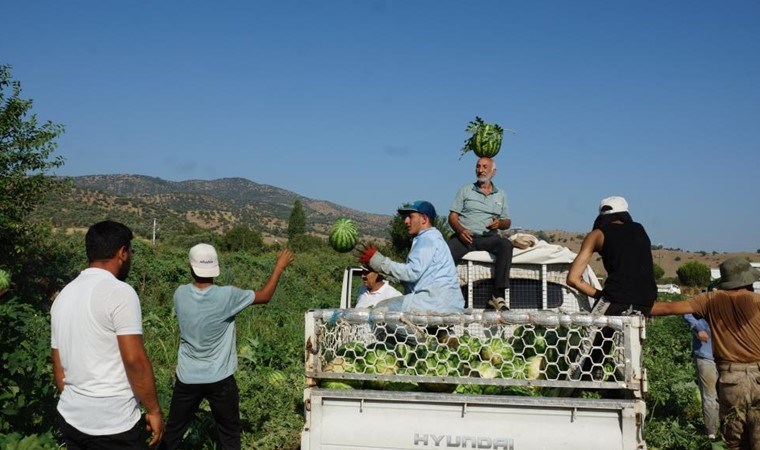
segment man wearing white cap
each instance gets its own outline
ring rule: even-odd
[[[628,211],[628,202],[622,197],[614,196],[603,199],[600,204],[599,211],[591,232],[587,234],[582,243],[580,251],[571,265],[567,278],[567,284],[577,289],[582,293],[597,300],[593,312],[609,315],[624,315],[637,310],[647,316],[657,296],[656,282],[654,278],[650,239],[642,225],[633,221]],[[582,274],[594,252],[600,253],[607,275],[603,290],[599,290],[582,279]]]
[[[245,290],[232,286],[219,286],[214,284],[214,278],[220,275],[218,254],[210,244],[199,244],[191,248],[189,255],[193,283],[180,286],[174,294],[174,305],[180,329],[180,340],[176,378],[164,440],[164,448],[173,449],[177,448],[201,401],[207,398],[216,423],[221,449],[240,449],[241,421],[240,423],[238,388],[234,378],[237,365],[234,318],[249,305],[267,303],[273,295],[283,271],[294,260],[291,250],[284,250],[279,253],[273,270],[262,290]]]

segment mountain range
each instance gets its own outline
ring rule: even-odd
[[[52,193],[46,201],[35,213],[33,219],[50,221],[54,227],[66,229],[85,228],[96,221],[111,218],[129,224],[139,236],[151,237],[154,219],[162,233],[178,232],[193,226],[222,234],[236,225],[243,225],[261,232],[266,240],[286,237],[289,217],[296,200],[300,200],[306,217],[306,232],[319,236],[326,236],[337,218],[349,218],[355,222],[361,236],[386,239],[391,216],[362,212],[327,201],[309,198],[287,190],[241,178],[228,178],[209,180],[170,181],[142,175],[117,174],[77,176],[65,179],[71,188]]]
[[[300,200],[306,216],[306,233],[326,238],[335,220],[348,217],[356,223],[361,239],[384,240],[389,238],[389,227],[392,216],[368,213],[345,207],[328,201],[309,198],[291,191],[241,178],[228,178],[209,180],[170,181],[142,175],[113,174],[80,176],[64,178],[68,188],[55,192],[33,213],[32,220],[49,223],[57,229],[72,230],[83,230],[93,223],[109,218],[128,224],[141,237],[150,239],[157,230],[158,236],[200,230],[222,233],[237,225],[247,226],[260,232],[265,242],[286,238],[289,217],[295,201]],[[722,253],[693,252],[680,249],[653,248],[653,259],[664,269],[666,277],[675,277],[677,268],[687,261],[696,260],[714,268],[728,257],[742,255],[753,261],[760,261],[760,252]],[[565,246],[577,253],[585,233],[560,230],[520,230],[536,235],[549,242]],[[600,258],[594,258],[590,264],[597,274],[604,274]]]

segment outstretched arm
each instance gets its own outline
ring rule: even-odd
[[[292,251],[288,249],[285,249],[279,252],[274,268],[269,278],[261,290],[256,290],[255,295],[254,304],[258,304],[267,303],[273,296],[280,278],[286,267],[292,263],[294,259]]]
[[[598,299],[601,297],[601,292],[591,285],[583,280],[582,276],[584,271],[595,251],[599,251],[602,247],[604,236],[602,232],[597,229],[589,233],[584,239],[582,243],[581,248],[570,267],[566,281],[569,286],[574,288],[586,295]]]
[[[687,300],[675,302],[665,302],[659,301],[655,302],[650,313],[652,315],[658,316],[686,314],[694,313],[693,308]]]

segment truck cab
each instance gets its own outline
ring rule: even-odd
[[[530,311],[548,310],[572,313],[591,310],[592,302],[588,297],[567,285],[566,279],[569,268],[576,254],[565,247],[538,241],[535,245],[524,249],[515,248],[510,273],[510,289],[506,292],[504,297],[510,309]],[[484,251],[474,251],[465,255],[457,265],[457,273],[465,301],[465,309],[489,309],[488,300],[492,297],[494,260],[492,255]],[[362,283],[360,267],[348,267],[344,270],[341,297],[340,308],[351,308],[355,303],[358,290]],[[600,290],[601,286],[590,265],[584,270],[583,279]]]

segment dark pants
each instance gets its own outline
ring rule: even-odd
[[[201,402],[205,398],[209,403],[216,425],[221,449],[241,449],[241,424],[239,410],[239,391],[234,377],[231,376],[214,383],[196,384],[186,384],[177,379],[174,387],[167,424],[161,448],[173,450],[179,447],[182,438],[190,424]]]
[[[455,263],[459,262],[465,254],[471,251],[478,251],[482,250],[487,251],[493,254],[495,258],[494,277],[494,296],[504,297],[504,290],[509,288],[509,273],[511,266],[513,251],[513,246],[510,240],[497,235],[479,236],[474,236],[472,244],[466,245],[455,234],[448,241],[449,248]]]
[[[112,450],[134,450],[147,448],[147,443],[143,438],[139,420],[132,429],[121,433],[110,435],[89,435],[84,433],[67,423],[62,416],[58,414],[59,427],[62,435],[62,442],[68,450]]]

